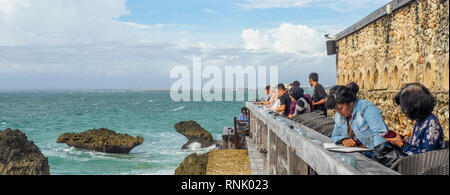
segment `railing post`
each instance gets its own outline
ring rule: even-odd
[[[234,131],[235,135],[234,137],[235,149],[238,149],[238,136],[237,123],[237,119],[238,118],[234,117]]]

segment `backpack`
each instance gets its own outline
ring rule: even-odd
[[[295,114],[293,115],[298,115],[312,112],[310,104],[307,99],[308,98],[302,97],[297,101],[297,102],[295,110]],[[299,102],[303,102],[303,106],[300,106]]]
[[[307,100],[309,105],[310,105],[311,112],[315,111],[314,110],[314,106],[312,104],[312,97],[308,94],[304,94],[305,99]]]

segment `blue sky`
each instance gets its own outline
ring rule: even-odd
[[[313,71],[321,75],[321,83],[332,86],[335,82],[335,56],[326,56],[323,34],[328,31],[333,35],[345,29],[388,2],[387,0],[245,0],[169,0],[163,1],[145,0],[0,0],[0,89],[115,89],[119,88],[138,89],[169,88],[175,80],[169,78],[171,68],[179,65],[192,67],[192,56],[202,57],[203,66],[279,66],[279,82],[290,82],[296,79],[306,85],[308,74]]]

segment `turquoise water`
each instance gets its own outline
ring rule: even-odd
[[[203,152],[208,149],[197,151],[180,149],[183,144],[187,142],[187,138],[176,132],[174,128],[175,124],[181,121],[194,120],[211,133],[216,139],[220,140],[223,126],[232,126],[233,117],[239,115],[240,109],[246,103],[237,101],[231,102],[173,102],[169,92],[98,91],[16,91],[14,92],[0,92],[0,129],[19,129],[26,133],[27,137],[35,143],[49,160],[50,174],[92,174],[96,175],[101,174],[115,175],[128,174],[136,175],[140,174],[151,175],[172,175],[174,171],[186,156],[193,152]],[[135,136],[140,136],[144,137],[144,143],[134,148],[128,155],[108,154],[72,148],[64,144],[56,143],[58,136],[66,132],[81,132],[90,129],[102,127]]]

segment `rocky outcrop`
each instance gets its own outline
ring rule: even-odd
[[[209,152],[204,154],[199,155],[196,153],[191,154],[184,159],[184,160],[175,171],[174,175],[206,175],[207,168],[209,156]]]
[[[7,129],[3,131],[0,130],[0,175],[50,175],[50,170],[48,160],[41,152],[39,148],[31,141],[27,141],[27,136],[19,130]]]
[[[200,126],[197,122],[193,121],[184,121],[175,125],[175,128],[177,132],[187,137],[188,138],[188,142],[182,146],[182,149],[188,149],[189,145],[196,142],[201,144],[201,148],[209,147],[213,145],[214,145],[215,142],[213,136],[206,130]]]
[[[100,152],[122,154],[127,154],[135,147],[143,143],[143,137],[135,137],[125,134],[119,134],[112,130],[102,128],[100,129],[94,129],[86,131],[82,133],[66,133],[58,137],[57,143],[65,143],[70,146],[83,149],[96,151]]]

